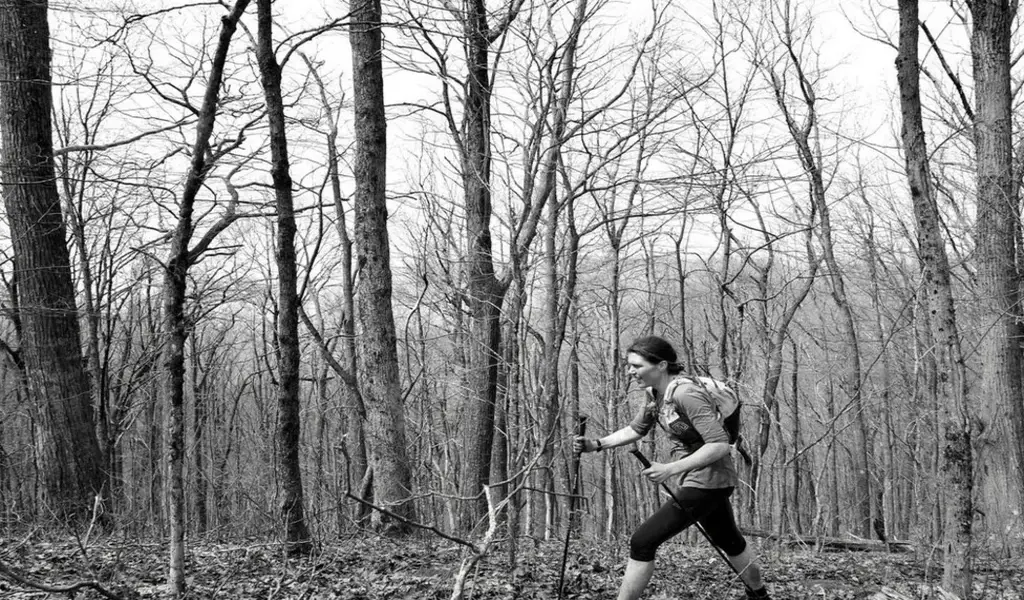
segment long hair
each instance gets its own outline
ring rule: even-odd
[[[675,375],[682,372],[682,366],[677,362],[678,358],[674,348],[666,339],[656,336],[647,336],[636,339],[627,349],[626,353],[635,353],[651,363],[656,364],[664,361],[668,363],[667,370],[669,374]]]

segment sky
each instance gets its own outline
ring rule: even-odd
[[[895,78],[895,49],[873,38],[895,32],[896,16],[893,7],[875,0],[802,0],[798,5],[811,8],[816,24],[811,44],[821,55],[821,63],[831,70],[830,82],[836,86],[836,97],[828,99],[849,110],[859,134],[874,139],[882,147],[893,147],[893,118]],[[423,75],[411,74],[400,65],[388,62],[385,85],[391,116],[406,112],[399,105],[422,100],[436,100],[437,82]],[[394,118],[389,122],[390,164],[390,180],[395,188],[403,186],[400,173],[418,168],[410,154],[423,151],[417,144],[423,137],[414,119]],[[278,20],[279,29],[296,31],[343,17],[348,4],[339,0],[290,0],[276,4],[287,7]],[[325,35],[306,47],[306,51],[329,65],[324,74],[329,83],[347,82],[351,71],[348,40],[340,31]],[[603,22],[617,24],[608,30],[614,35],[628,35],[631,29],[640,29],[651,15],[651,0],[615,0],[604,9]],[[922,16],[938,25],[932,29],[944,34],[942,26],[949,7],[944,2],[927,1],[922,4]],[[709,10],[710,0],[685,4],[690,13]],[[151,0],[137,3],[139,9],[169,6],[165,1]],[[207,26],[214,27],[222,10],[211,6]],[[385,33],[385,43],[395,45],[399,34],[391,29]],[[296,72],[306,69],[296,57],[291,69]],[[149,48],[157,54],[167,51],[154,44]],[[254,27],[252,13],[246,17],[250,27]],[[501,5],[495,0],[488,3],[491,8]],[[395,19],[395,15],[385,13],[385,19]],[[59,42],[73,46],[75,40]],[[188,23],[175,23],[186,30]],[[62,36],[58,26],[54,36]],[[179,20],[175,14],[165,18]],[[888,30],[887,34],[880,33],[879,28]]]

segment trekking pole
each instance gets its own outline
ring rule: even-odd
[[[572,534],[577,497],[580,480],[581,461],[579,456],[575,455],[576,466],[572,488],[569,500],[569,521],[564,544],[558,588],[558,600],[563,599],[563,588],[570,538]],[[578,436],[585,436],[587,418],[584,414],[579,417]]]
[[[731,569],[747,590],[750,590],[738,569],[732,563],[722,549],[716,545],[701,523],[693,516],[666,483],[662,483],[661,486],[669,495],[675,503],[693,523],[697,529]],[[639,449],[634,447],[630,452],[638,459],[645,469],[651,467],[651,463]]]

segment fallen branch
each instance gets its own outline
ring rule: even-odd
[[[397,514],[384,508],[360,498],[346,490],[345,495],[359,503],[366,506],[387,516],[414,527],[429,531],[443,538],[461,545],[477,550],[477,548],[473,543],[450,535],[431,525],[426,525]]]
[[[22,576],[17,573],[7,565],[0,561],[0,574],[24,586],[50,593],[64,594],[72,596],[81,590],[88,588],[95,590],[104,597],[110,600],[123,600],[122,597],[108,590],[98,582],[94,581],[84,581],[65,586],[53,586],[34,581]]]
[[[762,531],[752,530],[743,530],[743,535],[749,537],[757,537],[767,539],[788,547],[800,546],[805,547],[812,547],[825,550],[866,551],[911,552],[914,546],[912,542],[895,540],[886,542],[856,538],[845,538],[818,536],[805,536],[793,534],[779,535]]]

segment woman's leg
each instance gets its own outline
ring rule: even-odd
[[[682,509],[673,501],[667,502],[656,512],[637,528],[630,540],[630,558],[619,591],[618,600],[637,600],[649,582],[654,570],[654,562],[656,550],[660,545],[692,524],[694,517],[698,519],[712,506],[707,501],[708,491],[692,488],[684,488],[677,493],[678,498],[686,508]]]
[[[701,524],[706,530],[716,546],[723,550],[748,590],[748,597],[768,598],[761,576],[761,572],[756,562],[756,556],[736,525],[734,516],[726,493],[722,503],[718,505],[705,516],[700,517]],[[751,591],[761,595],[750,596]]]
[[[654,561],[641,561],[630,558],[628,562],[624,576],[619,589],[618,600],[638,600],[652,577],[654,570]]]
[[[740,554],[734,556],[726,554],[728,558],[749,590],[758,590],[764,587],[759,568],[756,562],[756,557],[748,544]]]

